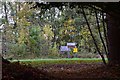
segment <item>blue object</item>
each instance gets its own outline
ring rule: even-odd
[[[71,51],[70,47],[69,49],[68,46],[61,46],[60,49],[61,52],[67,52]]]

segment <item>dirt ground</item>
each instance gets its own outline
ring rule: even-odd
[[[2,80],[77,80],[75,79],[82,80],[87,80],[85,79],[89,80],[92,79],[96,80],[100,79],[101,80],[105,79],[110,80],[120,80],[120,66],[116,65],[117,66],[105,66],[104,64],[100,63],[89,63],[73,64],[64,64],[46,65],[42,67],[34,68],[30,65],[29,66],[23,65],[18,64],[20,63],[13,63],[7,64],[3,63],[3,70],[2,68],[3,73],[2,78],[3,76]]]
[[[112,66],[114,67],[110,66],[105,66],[104,64],[100,63],[90,63],[92,64],[88,63],[90,64],[84,63],[80,63],[82,64],[68,64],[70,65],[66,64],[53,65],[49,65],[38,69],[44,69],[42,70],[46,72],[46,75],[47,73],[50,77],[51,76],[57,79],[57,78],[70,79],[81,79],[79,78],[84,79],[91,78],[91,79],[95,78],[93,79],[97,78],[95,79],[99,78],[110,79],[120,79],[120,66]]]

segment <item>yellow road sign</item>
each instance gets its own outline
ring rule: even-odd
[[[73,48],[73,52],[78,52],[78,48]]]

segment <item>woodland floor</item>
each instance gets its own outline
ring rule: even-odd
[[[21,65],[18,63],[9,63],[11,64],[2,63],[3,65],[2,64],[3,69],[2,70],[3,73],[2,78],[3,76],[2,80],[78,80],[76,79],[81,80],[87,80],[85,79],[90,80],[90,79],[95,80],[99,80],[97,79],[104,80],[120,80],[120,66],[106,66],[101,63],[89,63],[73,64],[61,64],[49,65],[51,64],[43,66],[42,67],[34,68],[31,66]]]

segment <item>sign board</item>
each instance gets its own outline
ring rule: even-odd
[[[73,48],[73,52],[78,52],[78,48]]]
[[[67,43],[67,46],[70,48],[74,48],[76,45],[76,43]]]
[[[60,49],[61,52],[67,52],[71,51],[69,47],[68,49],[68,46],[61,46]]]

